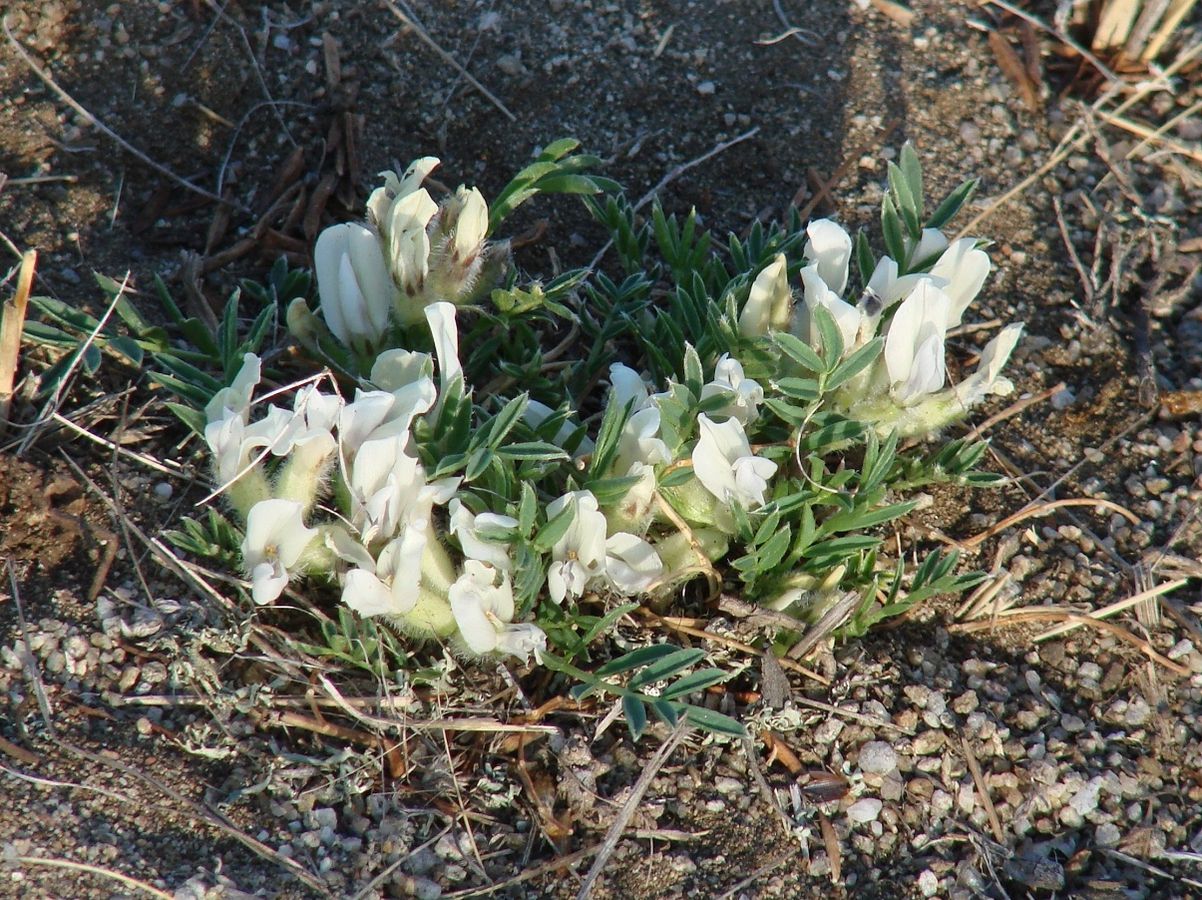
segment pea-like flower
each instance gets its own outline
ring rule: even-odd
[[[512,623],[515,611],[512,588],[507,574],[477,560],[466,560],[462,574],[451,586],[448,593],[451,608],[463,642],[472,653],[480,655],[493,652],[505,653],[527,659],[533,653],[537,657],[546,647],[546,634],[533,623]]]
[[[776,463],[753,454],[746,434],[740,421],[733,417],[719,425],[702,413],[698,418],[700,436],[692,456],[694,473],[705,489],[722,503],[737,502],[749,510],[764,505],[768,483],[778,468]]]
[[[371,353],[379,344],[388,329],[391,306],[394,290],[377,236],[369,229],[357,223],[346,223],[326,228],[319,236],[314,249],[314,262],[323,315],[330,330],[342,344],[360,353]]]
[[[892,394],[899,404],[908,405],[925,395],[940,390],[946,379],[944,345],[951,305],[949,296],[929,279],[923,279],[897,309],[890,323],[884,346],[884,360]]]
[[[781,331],[788,327],[793,305],[793,297],[787,276],[787,262],[784,254],[777,254],[773,261],[760,272],[753,283],[738,320],[739,332],[746,337],[758,337],[766,335],[770,331]]]
[[[646,540],[628,532],[618,532],[609,536],[606,541],[606,575],[617,590],[626,595],[641,593],[653,585],[664,573],[664,565],[654,547]]]
[[[754,421],[758,416],[759,412],[758,408],[765,396],[763,388],[757,381],[746,377],[741,362],[727,354],[723,354],[716,363],[713,380],[703,386],[701,394],[701,400],[714,396],[726,396],[730,401],[720,409],[713,411],[714,415],[733,416],[745,425]]]
[[[500,571],[507,572],[512,571],[513,565],[509,555],[509,545],[502,541],[489,539],[481,533],[486,530],[499,531],[517,530],[519,522],[512,517],[493,513],[474,514],[456,498],[449,501],[449,530],[459,541],[461,549],[467,558],[485,563]]]
[[[245,536],[241,549],[252,583],[252,597],[257,604],[264,605],[273,602],[283,591],[310,544],[318,534],[317,530],[305,526],[302,517],[302,505],[294,501],[282,499],[268,499],[255,504],[249,512]]]
[[[560,497],[547,506],[548,519],[554,518],[570,504],[574,504],[574,516],[567,530],[552,548],[552,561],[548,570],[548,585],[551,597],[557,603],[562,603],[566,597],[581,597],[589,581],[605,572],[607,523],[604,515],[599,511],[596,497],[589,491],[575,491]]]

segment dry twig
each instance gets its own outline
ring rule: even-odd
[[[33,249],[23,253],[15,295],[3,303],[3,312],[0,321],[0,437],[7,430],[27,305],[36,266],[37,254]]]

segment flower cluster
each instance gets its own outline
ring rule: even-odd
[[[488,243],[489,210],[480,190],[461,186],[440,204],[436,204],[422,183],[439,164],[438,158],[425,157],[412,163],[402,177],[391,171],[382,173],[384,184],[372,192],[367,204],[367,223],[347,223],[330,227],[320,233],[313,252],[324,324],[343,345],[361,355],[371,355],[384,346],[392,325],[409,326],[422,323],[425,308],[435,301],[448,301],[460,306],[472,302],[500,276],[509,250],[505,242]],[[313,330],[313,320],[303,299],[297,299],[289,310],[289,325],[300,338]]]
[[[842,343],[841,355],[846,358],[883,333],[884,350],[871,368],[840,391],[839,404],[849,417],[874,425],[882,434],[895,430],[904,435],[927,435],[960,417],[990,394],[1005,395],[1013,387],[1000,373],[1022,333],[1022,324],[1007,325],[982,351],[977,371],[955,386],[946,389],[945,340],[949,330],[961,324],[963,316],[980,291],[990,271],[990,259],[973,238],[964,238],[951,242],[936,228],[923,229],[919,240],[906,242],[907,258],[901,261],[881,256],[857,301],[844,300],[853,248],[851,236],[835,222],[824,219],[809,223],[801,273],[803,302],[796,305],[787,281],[785,257],[779,256],[757,276],[739,319],[739,331],[751,338],[786,329],[813,347],[821,343],[814,312],[821,307],[835,320]]]
[[[748,264],[722,315],[714,305],[695,341],[683,340],[677,375],[654,382],[624,363],[612,363],[597,426],[589,436],[567,378],[554,409],[527,396],[476,399],[460,359],[457,314],[495,284],[508,247],[488,241],[489,208],[478,191],[461,187],[437,204],[422,184],[439,161],[428,157],[386,180],[368,199],[366,223],[337,224],[319,235],[314,254],[323,326],[301,298],[289,310],[290,325],[302,340],[322,328],[356,359],[353,399],[321,390],[314,378],[295,391],[290,409],[254,399],[262,377],[260,359],[248,353],[237,376],[207,404],[205,434],[218,487],[246,524],[242,552],[255,603],[273,603],[296,576],[313,575],[338,585],[344,605],[418,639],[444,639],[466,654],[538,655],[546,649],[548,621],[593,590],[626,597],[662,594],[693,574],[708,574],[736,543],[748,552],[732,563],[759,601],[800,610],[802,596],[831,596],[854,564],[844,532],[896,518],[911,507],[886,502],[882,467],[874,481],[843,472],[822,485],[828,449],[804,458],[800,448],[813,421],[865,438],[865,452],[897,436],[931,436],[987,396],[1012,389],[1001,373],[1023,327],[1008,325],[982,350],[977,371],[950,387],[945,345],[990,274],[989,258],[972,238],[950,242],[936,227],[912,227],[877,261],[833,220],[817,220]],[[860,558],[856,587],[875,586],[871,559]],[[858,298],[848,290],[853,256],[863,273]],[[805,552],[824,537],[829,558]],[[800,283],[800,301],[790,283],[791,265]],[[418,338],[433,354],[409,349]],[[596,383],[596,368],[576,383]]]

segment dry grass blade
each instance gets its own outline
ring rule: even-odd
[[[1188,677],[1193,674],[1191,669],[1172,660],[1155,650],[1149,641],[1142,639],[1114,623],[1069,610],[1055,609],[1017,609],[1000,613],[989,621],[962,623],[949,626],[948,631],[956,633],[972,633],[994,629],[1003,625],[1042,621],[1068,621],[1106,631],[1138,650],[1154,662],[1182,677]]]
[[[681,719],[671,735],[662,745],[649,762],[633,787],[627,800],[615,818],[602,844],[597,857],[576,896],[576,900],[586,900],[590,897],[597,880],[617,845],[625,829],[654,778],[675,749],[679,746],[690,730],[686,719]]]
[[[8,422],[28,300],[36,267],[37,251],[29,250],[22,255],[16,291],[12,298],[4,302],[2,318],[0,318],[0,437],[4,434],[8,426]]]
[[[1099,72],[1109,82],[1115,83],[1118,79],[1114,72],[1086,48],[1058,29],[1051,27],[1034,15],[1004,0],[982,0],[982,4],[989,4],[997,7],[1023,20],[1032,26],[1045,32],[1076,52]]]
[[[1000,844],[1005,844],[1005,833],[994,805],[977,758],[971,748],[968,738],[964,737],[961,742],[967,764],[974,782],[978,794],[984,807],[996,840]]]
[[[1187,157],[1196,162],[1202,162],[1202,149],[1192,147],[1164,136],[1165,127],[1155,128],[1119,115],[1099,110],[1098,116],[1108,123],[1141,137],[1148,143],[1155,142],[1160,144],[1173,153]]]
[[[1002,34],[991,30],[988,34],[988,43],[1002,72],[1015,86],[1028,109],[1037,113],[1041,107],[1037,85],[1032,82],[1026,64]]]
[[[1104,619],[1176,590],[1188,583],[1188,579],[1177,579],[1140,592],[1103,608],[1087,614],[1084,618],[1097,619]],[[1036,636],[1033,640],[1038,643],[1082,627],[1083,622],[1068,622],[1050,629]]]
[[[832,884],[837,885],[842,881],[842,862],[841,849],[838,837],[830,820],[820,809],[817,814],[825,847],[831,867],[830,875]]]
[[[174,895],[162,891],[149,884],[119,872],[93,865],[62,859],[22,856],[10,857],[13,862],[21,865],[53,867],[97,875],[113,880],[162,900],[174,900]]]
[[[1158,56],[1175,31],[1195,5],[1196,0],[1174,0],[1160,24],[1159,28],[1156,33],[1148,42],[1139,55],[1140,60],[1146,63],[1150,62]]]
[[[1086,506],[1092,506],[1112,510],[1137,526],[1141,521],[1134,513],[1117,503],[1099,498],[1073,498],[1029,505],[975,536],[966,539],[960,542],[961,546],[971,549],[977,547],[984,542],[1020,522],[1033,517],[1042,517],[1059,508]]]

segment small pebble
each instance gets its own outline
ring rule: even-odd
[[[169,500],[173,494],[174,488],[169,482],[162,481],[155,484],[153,490],[155,495],[159,500],[164,501]]]
[[[939,892],[939,879],[932,870],[926,869],[920,875],[918,879],[918,889],[923,897],[933,897]]]
[[[860,824],[875,821],[880,814],[883,804],[880,799],[864,797],[852,804],[847,810],[847,817],[852,823]]]
[[[882,741],[873,741],[866,744],[861,748],[859,756],[859,764],[861,771],[867,774],[884,775],[896,769],[898,765],[898,759],[895,749],[889,744]]]

